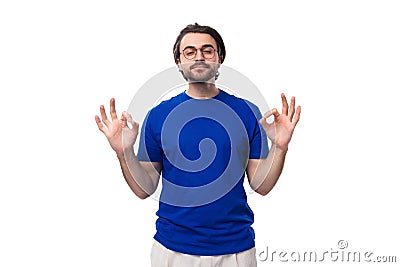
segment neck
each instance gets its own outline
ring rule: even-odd
[[[196,82],[192,82],[190,83],[189,84],[189,88],[186,92],[187,95],[193,98],[202,99],[207,98],[211,98],[219,94],[219,89],[216,87],[214,83]]]

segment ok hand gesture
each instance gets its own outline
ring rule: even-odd
[[[100,107],[101,121],[98,115],[95,116],[95,120],[100,131],[105,135],[109,142],[113,150],[119,155],[123,155],[125,149],[132,148],[136,140],[138,133],[139,124],[133,120],[131,116],[125,112],[123,112],[120,119],[117,118],[115,107],[115,99],[111,97],[110,102],[110,109],[111,121],[109,121],[105,112],[104,106],[102,104]],[[132,128],[128,127],[128,121],[132,126]]]
[[[282,92],[281,96],[282,100],[282,114],[279,114],[278,110],[275,108],[269,111],[261,118],[260,123],[266,132],[272,143],[274,145],[279,149],[287,151],[288,145],[290,141],[294,131],[296,125],[300,119],[301,107],[299,106],[295,109],[295,97],[291,98],[290,108],[285,96]],[[272,115],[274,116],[274,120],[272,123],[268,123],[266,119]]]

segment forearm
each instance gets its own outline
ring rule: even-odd
[[[266,195],[270,192],[277,182],[282,172],[285,160],[287,149],[283,150],[273,145],[270,150],[268,154],[267,158],[259,160],[254,172],[250,175],[252,176],[250,183],[250,187],[258,193],[262,195]]]
[[[137,158],[132,147],[132,149],[127,150],[123,153],[117,155],[121,168],[124,177],[127,183],[131,189],[139,198],[144,199],[153,193],[156,189],[157,185],[158,177],[154,177],[158,175],[154,169],[154,174],[150,175],[148,171],[143,167]]]

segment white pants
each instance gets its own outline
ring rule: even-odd
[[[215,256],[204,256],[190,255],[177,252],[170,250],[166,248],[158,242],[154,241],[151,252],[151,266],[154,267],[256,267],[257,265],[256,257],[255,252],[256,252],[255,247],[245,251],[234,254],[221,255]]]

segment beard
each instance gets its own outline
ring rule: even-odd
[[[182,71],[181,69],[182,74],[187,81],[190,82],[214,82],[217,72],[218,72],[219,64],[215,63],[196,62],[196,63],[190,65],[186,63],[184,67],[182,64]]]

